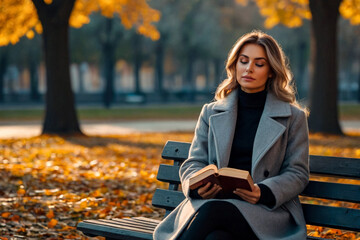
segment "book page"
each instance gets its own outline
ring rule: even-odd
[[[190,184],[191,185],[213,174],[216,174],[217,172],[217,167],[215,165],[211,164],[198,171],[191,176],[189,180]]]
[[[249,177],[249,173],[248,171],[232,168],[222,168],[218,170],[219,174],[225,176],[237,177],[240,178],[247,179],[248,175]]]
[[[203,174],[204,172],[208,172],[208,171],[212,173],[210,174],[217,173],[218,171],[217,167],[213,164],[211,164],[203,168],[195,173],[194,174],[193,176],[197,176]]]

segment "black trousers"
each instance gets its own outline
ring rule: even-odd
[[[242,239],[249,240],[258,239],[242,214],[233,204],[223,201],[211,201],[204,204],[197,212],[177,240],[235,240]]]

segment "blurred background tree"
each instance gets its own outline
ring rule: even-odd
[[[131,28],[134,24],[138,32],[147,36],[155,40],[159,38],[159,33],[152,24],[160,19],[160,13],[149,6],[145,0],[124,1],[116,0],[107,1],[97,0],[88,1],[84,0],[18,0],[14,1],[2,1],[0,11],[2,27],[0,29],[0,45],[6,45],[10,43],[16,43],[21,37],[25,35],[31,39],[34,35],[34,30],[38,33],[42,33],[45,58],[47,87],[45,115],[42,133],[69,134],[81,134],[75,107],[73,93],[71,89],[69,62],[68,30],[69,24],[74,27],[80,27],[90,21],[89,16],[92,12],[101,11],[102,14],[107,17],[106,35],[107,39],[103,40],[104,48],[108,48],[111,43],[109,30],[111,32],[111,19],[115,14],[119,16],[123,25],[127,28]],[[112,60],[110,55],[109,63],[106,63],[106,67],[110,66]]]

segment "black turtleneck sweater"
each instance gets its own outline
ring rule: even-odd
[[[259,123],[264,107],[266,99],[267,94],[265,90],[260,92],[254,93],[247,93],[243,91],[239,87],[238,110],[235,132],[234,135],[229,164],[229,167],[246,170],[251,172],[251,166],[253,147],[255,136]]]

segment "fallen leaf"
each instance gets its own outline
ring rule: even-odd
[[[47,218],[51,219],[55,217],[53,210],[50,210],[46,215]]]
[[[54,228],[57,224],[59,222],[55,219],[51,219],[48,224],[47,226],[50,228]]]

